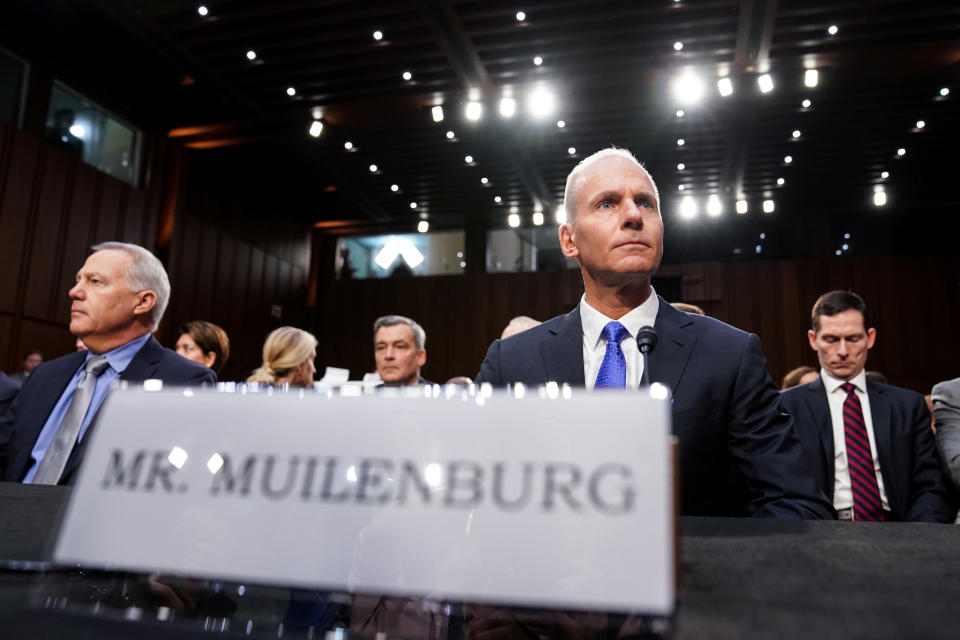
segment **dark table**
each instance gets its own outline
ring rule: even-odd
[[[818,638],[960,638],[960,615],[954,607],[960,604],[960,529],[951,525],[793,521],[682,517],[679,607],[673,634],[675,638]],[[0,557],[20,562],[19,569],[0,570],[0,638],[209,637],[209,632],[183,630],[152,621],[136,623],[86,616],[57,615],[36,607],[37,581],[43,579],[37,561],[49,560],[55,530],[70,490],[63,488],[0,484]]]

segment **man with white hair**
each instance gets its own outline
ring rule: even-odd
[[[768,374],[758,338],[711,318],[681,312],[657,296],[650,282],[660,263],[663,249],[663,227],[658,190],[649,173],[626,149],[605,149],[585,159],[568,176],[564,200],[567,221],[558,229],[563,255],[579,262],[586,291],[579,305],[569,313],[490,345],[476,382],[539,384],[550,381],[594,388],[638,389],[644,364],[636,340],[641,327],[654,326],[659,340],[649,358],[649,380],[667,385],[673,392],[672,423],[678,441],[680,508],[684,515],[738,516],[743,515],[789,518],[835,518],[830,502],[818,490],[789,416],[780,411],[779,395]]]
[[[108,242],[94,246],[93,251],[77,274],[76,283],[68,293],[72,300],[70,330],[89,348],[41,364],[27,380],[8,412],[0,420],[0,476],[8,481],[38,484],[68,484],[81,461],[90,430],[113,380],[138,381],[158,379],[169,385],[199,385],[216,382],[213,371],[160,346],[151,334],[156,330],[169,300],[170,288],[168,277],[160,261],[142,246],[117,242]]]

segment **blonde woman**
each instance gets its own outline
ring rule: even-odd
[[[311,334],[298,328],[286,326],[277,328],[269,334],[264,344],[262,365],[251,374],[246,381],[279,386],[285,384],[304,386],[311,386],[314,380],[317,339]]]

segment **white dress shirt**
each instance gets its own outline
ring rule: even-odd
[[[843,407],[847,394],[842,388],[844,381],[832,377],[822,368],[820,375],[826,390],[831,416],[834,440],[835,467],[834,506],[837,510],[853,508],[853,500],[851,483],[845,445],[845,436],[843,416]],[[866,375],[862,369],[859,374],[848,381],[855,386],[855,392],[860,401],[868,436],[883,509],[889,511],[889,506],[878,459],[869,399],[866,389]]]
[[[654,325],[659,308],[659,299],[651,286],[650,294],[645,302],[617,320],[627,329],[630,335],[621,341],[621,346],[626,362],[626,388],[631,389],[639,388],[643,367],[643,362],[637,346],[636,337],[640,328]],[[603,334],[604,327],[613,320],[593,308],[587,302],[584,294],[580,303],[580,311],[583,336],[583,355],[585,387],[592,390],[606,352],[607,341]]]

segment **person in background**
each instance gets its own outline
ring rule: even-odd
[[[796,386],[806,384],[817,379],[820,373],[813,367],[806,365],[802,365],[792,370],[785,375],[782,381],[781,390],[785,390]]]
[[[940,382],[933,387],[931,397],[934,408],[937,444],[948,469],[951,481],[956,489],[960,491],[960,377],[951,380]]]
[[[43,362],[43,354],[38,350],[31,350],[26,353],[22,362],[22,370],[10,377],[19,385],[22,385],[29,377],[35,368]]]
[[[2,418],[15,399],[20,389],[20,385],[0,370],[0,420]]]
[[[216,377],[220,378],[225,364],[229,356],[230,348],[229,338],[225,331],[217,325],[206,321],[192,321],[181,325],[180,334],[176,344],[176,350],[179,354],[214,370]]]
[[[876,382],[885,384],[889,384],[888,380],[884,374],[879,371],[874,370],[870,371],[866,371],[865,375],[868,381]]]
[[[268,336],[263,346],[262,363],[248,378],[247,382],[278,386],[286,384],[293,386],[313,386],[314,380],[317,339],[310,333],[294,327],[284,326],[273,330]]]
[[[419,324],[407,317],[396,315],[389,315],[378,318],[374,324],[374,351],[377,373],[383,381],[384,386],[406,386],[431,383],[420,376],[421,369],[426,362],[425,332]]]
[[[527,316],[517,316],[510,320],[502,332],[500,339],[502,340],[537,326],[542,323],[541,322]]]
[[[699,315],[704,316],[706,315],[703,309],[696,305],[688,303],[682,302],[675,302],[670,304],[678,310]]]

